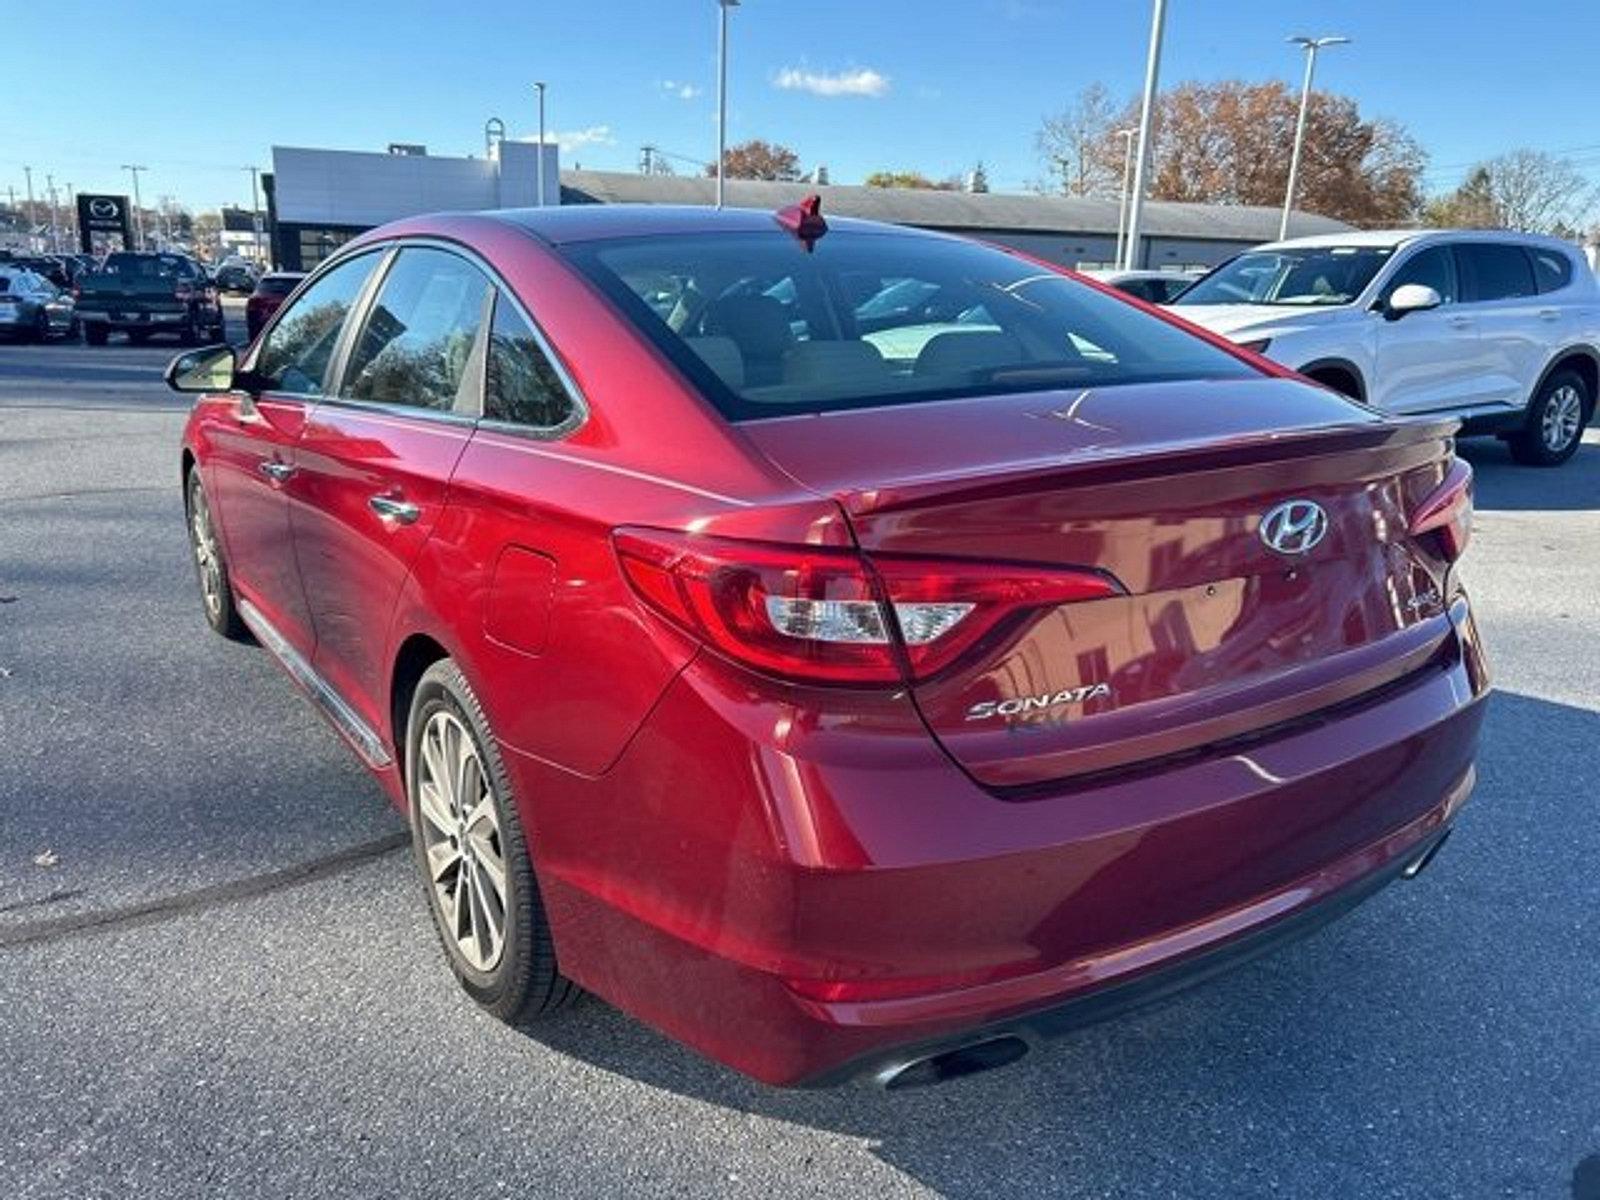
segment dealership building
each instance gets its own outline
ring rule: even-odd
[[[425,212],[527,207],[538,203],[542,183],[544,204],[713,204],[715,185],[710,178],[559,168],[557,146],[502,140],[489,145],[483,158],[429,155],[422,146],[396,145],[387,153],[273,147],[273,174],[267,179],[268,213],[275,261],[283,269],[308,270],[356,234],[388,221]],[[1108,265],[1115,259],[1120,209],[1117,200],[732,180],[726,186],[728,206],[776,209],[812,193],[820,194],[824,213],[871,219],[984,238],[1069,266]],[[1150,201],[1144,206],[1139,259],[1148,267],[1210,266],[1247,247],[1277,238],[1280,209]],[[1343,231],[1348,225],[1312,214],[1295,213],[1290,224],[1291,236]]]

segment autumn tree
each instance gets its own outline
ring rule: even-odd
[[[753,139],[726,149],[724,158],[728,178],[776,181],[795,181],[801,178],[798,154],[784,145],[759,139]],[[707,177],[717,176],[717,164],[711,163],[705,169]]]
[[[1539,151],[1520,149],[1476,165],[1454,192],[1431,200],[1422,213],[1426,223],[1437,226],[1464,228],[1500,228],[1571,235],[1595,209],[1600,191],[1567,161]]]
[[[1283,202],[1300,98],[1281,82],[1184,83],[1158,96],[1153,122],[1149,194],[1152,199],[1277,207]],[[1426,156],[1403,128],[1388,120],[1363,118],[1354,100],[1330,92],[1312,93],[1295,207],[1360,225],[1398,224],[1413,219],[1421,204],[1420,179]],[[1074,107],[1084,142],[1071,181],[1080,195],[1119,195],[1124,145],[1116,130],[1137,126],[1139,113],[1136,101],[1106,120],[1100,114],[1102,101],[1091,87]],[[1042,146],[1051,126],[1048,121],[1040,134]],[[1089,136],[1098,127],[1098,141]]]

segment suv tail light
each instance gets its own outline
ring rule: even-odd
[[[1471,466],[1463,460],[1455,459],[1440,484],[1417,508],[1410,520],[1410,532],[1414,537],[1434,533],[1441,549],[1447,559],[1455,561],[1464,553],[1470,538],[1473,509],[1472,489],[1473,475]]]
[[[654,611],[729,658],[767,674],[808,682],[858,685],[893,684],[926,678],[946,667],[996,626],[1020,611],[1119,594],[1119,585],[1099,572],[877,555],[869,560],[854,550],[759,543],[633,528],[617,530],[613,538],[624,573],[639,598]]]

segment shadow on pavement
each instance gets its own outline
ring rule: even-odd
[[[1475,505],[1482,510],[1566,511],[1600,509],[1600,442],[1592,430],[1572,458],[1555,468],[1528,467],[1514,462],[1506,445],[1496,438],[1468,438],[1458,442],[1458,454],[1472,464],[1475,474]]]
[[[1093,1195],[1420,1195],[1559,1194],[1579,1161],[1600,1150],[1600,1094],[1594,1086],[1600,1055],[1600,925],[1600,833],[1590,789],[1573,787],[1583,749],[1600,743],[1600,712],[1502,693],[1493,699],[1478,791],[1449,846],[1418,882],[1400,883],[1324,932],[1162,1005],[1084,1030],[1015,1066],[931,1089],[890,1094],[858,1089],[798,1093],[767,1088],[708,1062],[594,1000],[526,1032],[539,1042],[608,1071],[713,1105],[866,1138],[880,1158],[944,1195],[987,1199],[1027,1159],[1029,1176]]]

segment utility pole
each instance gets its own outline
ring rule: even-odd
[[[148,170],[147,166],[123,164],[120,169],[127,171],[131,174],[134,197],[134,208],[136,243],[136,249],[143,251],[145,247],[145,239],[142,222],[142,206],[140,198],[139,179],[139,173]]]
[[[69,237],[69,246],[76,247],[80,245],[74,185],[69,181],[65,183],[67,220]]]
[[[536,81],[533,85],[538,95],[538,147],[536,167],[537,177],[537,207],[545,206],[545,173],[544,169],[545,157],[545,104],[546,82]]]
[[[1166,14],[1166,0],[1153,0],[1152,23],[1148,49],[1146,73],[1138,132],[1138,145],[1133,190],[1130,199],[1127,238],[1122,266],[1126,270],[1135,268],[1140,254],[1143,206],[1150,163],[1150,141],[1159,77],[1160,61]]]
[[[1349,43],[1350,39],[1340,36],[1317,37],[1296,36],[1288,39],[1290,43],[1301,46],[1305,52],[1305,66],[1302,90],[1279,234],[1279,241],[1286,240],[1295,196],[1317,53],[1322,48]]]
[[[34,196],[31,177],[31,166],[24,166],[28,210],[24,222],[27,240],[27,248],[29,253],[33,253],[33,224]]]
[[[718,152],[716,158],[716,198],[715,205],[718,210],[723,209],[725,196],[727,106],[727,33],[729,8],[738,6],[741,0],[718,0],[719,13],[718,66]]]
[[[1119,216],[1115,260],[1119,264],[1123,261],[1124,255],[1127,212],[1132,165],[1134,129],[1123,129],[1116,131],[1116,135],[1124,140],[1124,168],[1119,203]]]
[[[252,223],[253,235],[257,264],[261,266],[265,261],[262,245],[262,225],[260,213],[258,178],[259,178],[259,168],[255,166],[248,166],[242,169],[246,171],[251,175],[252,197]]]

